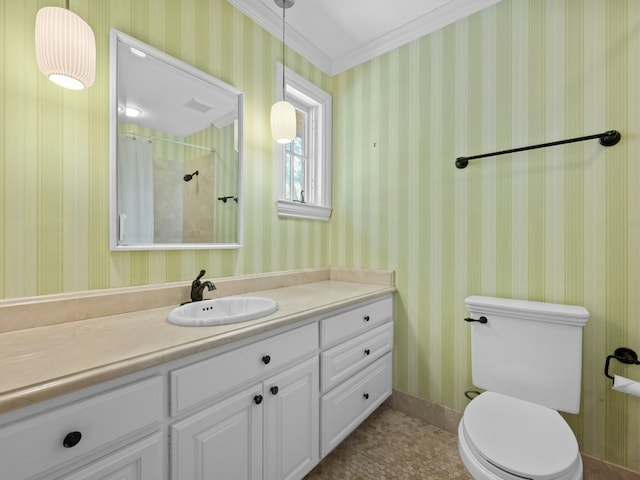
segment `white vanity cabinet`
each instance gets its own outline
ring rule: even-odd
[[[214,347],[92,386],[0,415],[0,480],[301,480],[320,460],[352,431],[391,394],[391,357],[393,338],[393,299],[391,294],[306,318],[273,331],[266,327],[249,336],[241,336],[233,342],[222,341]]]
[[[119,387],[87,398],[83,398],[44,412],[27,417],[0,427],[0,478],[13,480],[36,479],[97,479],[156,480],[162,477],[162,448],[161,435],[157,432],[162,416],[162,380],[159,375]]]
[[[318,330],[315,322],[171,372],[171,396],[175,402],[170,409],[176,415],[209,401],[210,405],[172,424],[170,428],[171,448],[171,480],[227,479],[242,480],[269,480],[300,479],[317,464],[319,451],[318,392]]]
[[[321,351],[321,457],[325,456],[362,422],[366,418],[392,393],[392,363],[391,354],[393,342],[393,304],[391,295],[381,299],[343,312],[321,320],[320,325]]]

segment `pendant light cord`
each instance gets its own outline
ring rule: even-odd
[[[283,22],[283,30],[282,53],[283,64],[282,73],[282,100],[286,102],[285,93],[285,69],[286,65],[285,48],[285,30],[286,26],[285,19],[286,2],[283,0],[282,16]]]

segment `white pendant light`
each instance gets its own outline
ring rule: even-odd
[[[67,8],[55,7],[45,7],[39,10],[36,17],[35,32],[35,43],[37,64],[40,70],[53,82],[65,88],[78,90],[89,87],[94,83],[95,77],[96,54],[95,39],[92,29],[83,19],[69,10],[67,1]]]
[[[296,133],[296,114],[295,107],[286,100],[285,92],[286,88],[285,79],[285,10],[294,5],[295,0],[274,0],[277,6],[282,8],[283,16],[283,38],[282,42],[283,48],[282,90],[283,88],[282,96],[283,100],[275,103],[271,109],[271,130],[273,139],[277,142],[282,144],[291,143]]]
[[[271,108],[271,130],[273,139],[278,143],[285,144],[291,142],[295,136],[296,132],[296,113],[295,108],[291,103],[284,101],[277,101]]]

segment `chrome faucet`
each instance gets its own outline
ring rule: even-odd
[[[208,291],[212,291],[216,289],[216,286],[211,281],[207,281],[201,282],[200,279],[205,275],[206,271],[203,269],[192,283],[191,292],[191,302],[203,301],[203,293],[206,287]]]

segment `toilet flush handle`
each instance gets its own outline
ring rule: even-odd
[[[478,322],[482,324],[486,324],[488,321],[488,319],[486,317],[482,316],[478,319],[468,318],[463,319],[467,322]]]

